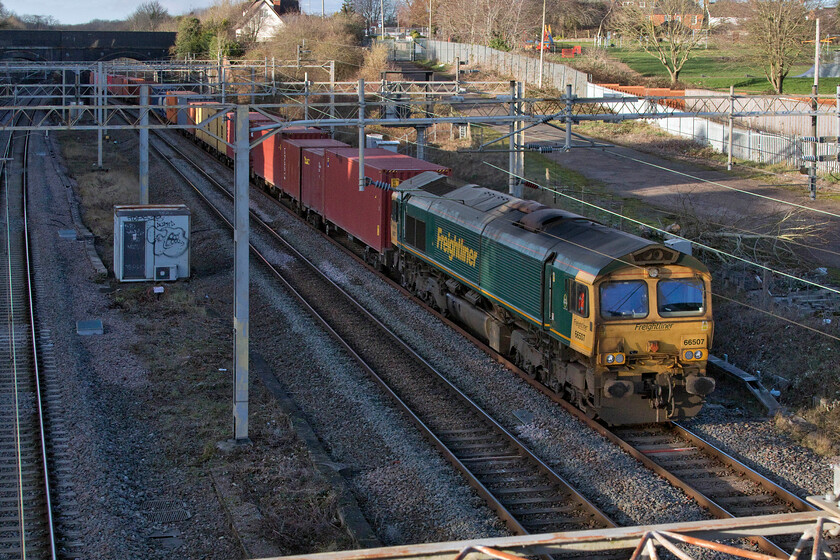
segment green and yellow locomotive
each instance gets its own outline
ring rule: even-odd
[[[551,389],[561,393],[580,408],[610,424],[628,424],[683,419],[698,413],[706,397],[714,388],[714,381],[706,375],[706,363],[713,333],[710,274],[700,261],[663,245],[607,227],[580,216],[474,185],[456,186],[449,177],[427,171],[400,184],[392,198],[391,238],[395,249],[392,259],[404,285],[433,306],[447,313]]]

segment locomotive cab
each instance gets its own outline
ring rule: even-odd
[[[590,356],[589,392],[601,418],[608,422],[615,418],[624,423],[674,420],[693,416],[699,411],[706,397],[714,388],[714,380],[706,375],[706,365],[713,332],[711,305],[710,276],[694,263],[689,267],[677,263],[683,256],[674,253],[671,264],[627,266],[630,262],[599,278],[583,293],[577,285],[565,297],[574,297],[574,304],[571,336],[589,342],[575,327],[575,317],[587,296],[592,301],[586,310],[594,327]]]

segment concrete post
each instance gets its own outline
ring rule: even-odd
[[[364,123],[365,115],[365,108],[364,79],[359,79],[359,89],[358,93],[359,99],[359,120],[358,131],[359,153],[359,191],[365,191],[365,167],[364,163],[365,145],[365,127]]]
[[[732,170],[733,145],[734,127],[734,100],[735,102],[734,93],[734,85],[730,85],[730,102],[728,124],[728,130],[729,136],[728,143],[728,147],[727,170]]]
[[[513,194],[516,183],[515,172],[516,174],[515,133],[516,129],[515,124],[512,120],[509,126],[509,158],[508,167],[509,174],[508,178],[509,194]],[[517,89],[515,81],[510,81],[510,105],[509,114],[512,118],[515,114],[516,108],[516,99]]]
[[[222,96],[221,101],[222,103],[226,103],[226,69],[223,63],[220,63],[220,75],[219,73],[221,84],[221,92]]]
[[[417,159],[425,160],[426,154],[426,127],[416,127],[416,147],[417,145],[416,155]]]
[[[141,118],[140,122],[139,139],[139,187],[140,191],[139,200],[139,204],[144,205],[149,204],[149,101],[149,85],[140,85],[140,114]]]
[[[330,92],[329,96],[330,102],[329,114],[331,119],[335,119],[335,60],[331,60],[329,68]],[[335,126],[330,124],[330,137],[334,139],[335,133]]]
[[[840,83],[836,87],[836,100],[835,104],[836,108],[836,114],[837,122],[836,137],[835,142],[836,140],[837,146],[836,153],[840,155]]]
[[[62,77],[61,94],[61,103],[62,107],[61,114],[62,121],[67,122],[67,110],[66,87],[66,70],[62,69],[61,73]]]
[[[572,134],[571,132],[573,107],[572,92],[572,85],[567,83],[566,90],[566,107],[565,130],[565,142],[564,151],[571,151]]]
[[[517,127],[519,130],[517,144],[517,172],[520,177],[525,177],[525,154],[524,150],[525,142],[525,138],[524,123],[518,123]],[[517,85],[517,114],[523,114],[523,102],[521,101],[524,97],[524,84],[520,81]],[[516,196],[521,198],[523,194],[522,190],[523,180],[517,180]]]
[[[811,153],[812,159],[809,170],[809,195],[811,200],[816,200],[817,178],[817,151],[818,129],[817,113],[818,109],[818,92],[820,65],[820,19],[816,17],[816,34],[815,47],[814,70],[814,82],[812,88],[812,95],[811,106],[813,113],[811,120],[811,135],[814,139],[811,145]]]
[[[237,443],[248,443],[249,365],[249,137],[249,105],[238,105],[236,111],[235,162],[235,204],[234,213],[235,219],[234,248],[235,254],[234,277],[234,401],[233,405],[234,439]]]
[[[252,66],[250,71],[251,81],[251,97],[250,95],[251,101],[251,105],[256,103],[255,99],[256,93],[256,67]]]
[[[308,72],[305,72],[304,87],[304,120],[309,120],[310,116],[309,100],[310,94],[310,83],[308,77]]]

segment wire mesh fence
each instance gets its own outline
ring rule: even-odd
[[[787,135],[734,125],[732,129],[732,154],[733,158],[767,164],[778,164],[790,167],[798,167],[803,165],[805,156],[810,154],[811,146],[815,143],[800,134]],[[663,117],[647,121],[672,134],[693,140],[725,154],[729,152],[729,128],[727,123],[700,117]],[[658,105],[655,110],[651,107],[658,104],[653,100],[640,99],[633,104],[619,104],[614,106],[616,113],[645,113],[656,112],[666,115],[675,111],[672,107]],[[817,143],[817,156],[826,156],[835,160],[818,162],[818,173],[840,173],[840,164],[837,160],[838,143]],[[633,96],[590,83],[587,89],[587,97]]]

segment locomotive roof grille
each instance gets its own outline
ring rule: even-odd
[[[436,179],[426,183],[420,187],[420,190],[427,192],[436,196],[442,197],[447,194],[455,190],[459,187],[452,184],[447,176],[441,175]]]

